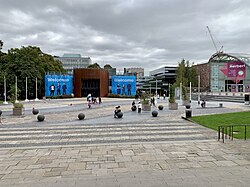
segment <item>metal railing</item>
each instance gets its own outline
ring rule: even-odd
[[[234,132],[234,127],[244,127],[244,140],[246,140],[247,136],[246,137],[247,133],[247,130],[246,132],[247,126],[250,126],[250,124],[236,124],[236,125],[220,126],[218,126],[218,140],[219,142],[221,138],[224,144],[225,139],[228,139],[226,138],[233,140],[233,134],[235,131]]]

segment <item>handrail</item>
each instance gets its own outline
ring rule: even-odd
[[[236,124],[232,125],[224,125],[218,126],[218,141],[220,141],[221,137],[223,141],[224,144],[224,140],[227,139],[227,135],[229,139],[233,140],[233,128],[237,126],[243,126],[245,127],[244,130],[244,140],[246,140],[246,127],[248,126],[250,126],[250,124]],[[222,137],[221,136],[222,134]]]

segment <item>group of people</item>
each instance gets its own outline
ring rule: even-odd
[[[102,102],[101,97],[98,97],[98,102],[97,102],[97,98],[96,97],[92,97],[91,94],[88,94],[87,99],[88,104],[88,108],[91,108],[92,103],[93,104],[97,104],[98,103],[101,104]]]
[[[139,100],[137,105],[138,113],[141,113],[142,107],[142,105],[140,101]],[[135,107],[136,109],[136,104],[134,100],[132,103],[132,107]]]

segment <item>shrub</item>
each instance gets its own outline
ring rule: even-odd
[[[23,104],[21,103],[14,103],[13,106],[15,108],[23,108]]]
[[[175,103],[175,96],[174,98],[175,94],[175,89],[174,85],[170,85],[170,94],[169,92],[170,96],[169,99],[169,103]]]

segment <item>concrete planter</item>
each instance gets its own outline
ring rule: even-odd
[[[178,110],[178,103],[169,103],[169,110]]]
[[[143,104],[142,102],[142,111],[151,111],[151,105],[149,104]]]
[[[24,115],[24,108],[13,108],[13,115],[16,116]]]

